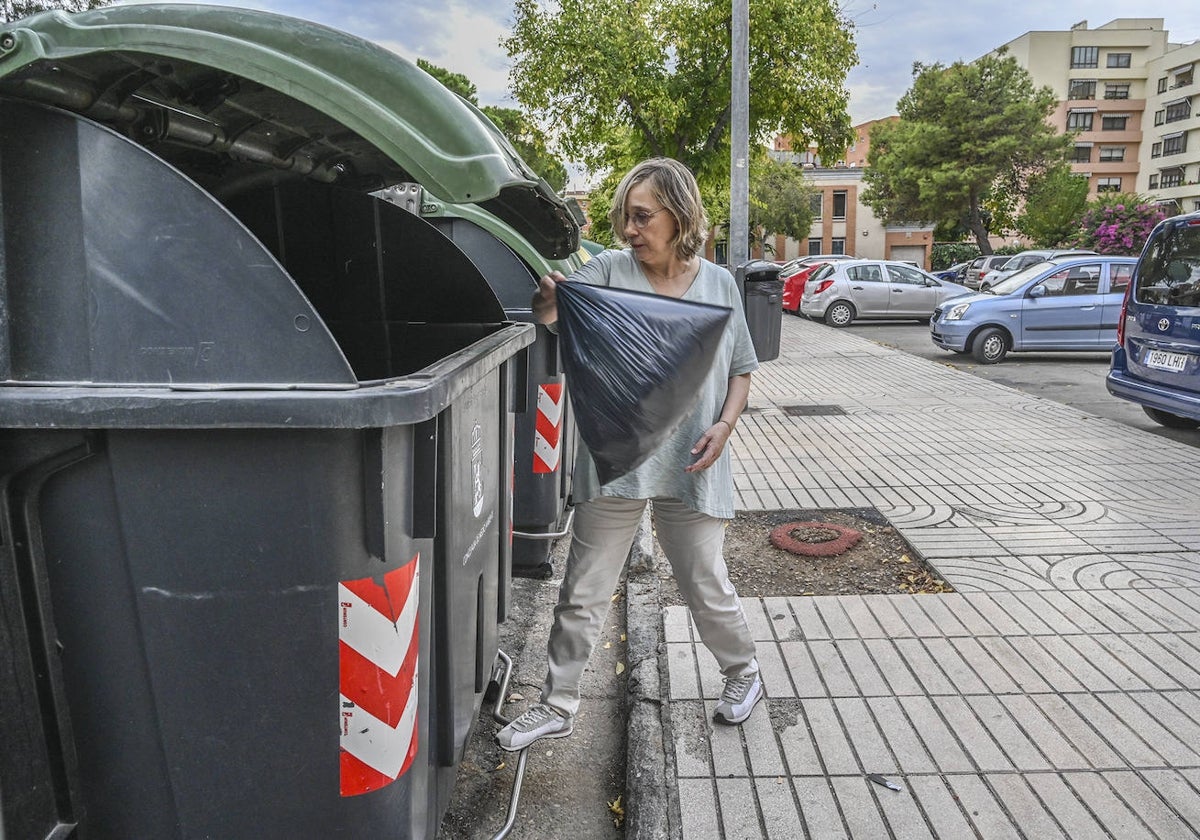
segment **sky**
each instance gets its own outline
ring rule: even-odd
[[[896,114],[896,102],[911,85],[913,62],[950,64],[957,60],[971,61],[1030,30],[1065,30],[1085,19],[1091,29],[1122,16],[1161,17],[1173,43],[1185,43],[1200,39],[1200,2],[1148,2],[1135,16],[1131,0],[1059,0],[1051,5],[1041,0],[1008,0],[1004,2],[969,0],[843,0],[843,14],[854,26],[860,61],[847,78],[853,124]],[[508,60],[499,44],[512,22],[512,0],[224,0],[224,4],[274,11],[332,26],[375,42],[413,61],[419,57],[466,76],[477,86],[481,105],[516,106],[507,89]]]

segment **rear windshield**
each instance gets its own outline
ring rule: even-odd
[[[1200,225],[1193,224],[1167,228],[1164,234],[1151,241],[1150,247],[1139,264],[1135,298],[1139,302],[1153,304],[1193,307],[1200,306]]]

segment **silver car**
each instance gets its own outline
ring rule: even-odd
[[[800,305],[800,312],[807,317],[822,319],[831,326],[845,327],[857,319],[909,319],[928,322],[934,311],[948,299],[971,292],[966,286],[939,279],[906,263],[896,261],[854,260],[832,263],[820,269],[806,282]]]

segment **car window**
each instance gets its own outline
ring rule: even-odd
[[[1098,292],[1100,269],[1099,263],[1080,266],[1075,266],[1057,271],[1044,279],[1038,284],[1045,287],[1046,295],[1054,297],[1079,296],[1094,294]]]
[[[876,265],[857,265],[846,267],[846,273],[848,278],[853,281],[862,282],[882,282],[883,278],[880,266]]]
[[[889,265],[887,268],[891,281],[911,285],[916,285],[923,286],[925,282],[925,277],[918,270],[906,266],[894,265]]]
[[[821,280],[832,274],[836,270],[834,265],[832,263],[828,263],[820,266],[809,278],[809,280]]]
[[[1163,305],[1186,306],[1200,306],[1200,226],[1190,225],[1176,230],[1173,236],[1158,238],[1149,253],[1140,261],[1136,287],[1136,299],[1140,302]]]
[[[1117,293],[1124,294],[1132,275],[1134,266],[1130,264],[1116,264],[1110,266],[1110,281],[1109,294]]]

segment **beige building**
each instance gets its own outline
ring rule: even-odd
[[[1192,104],[1197,92],[1193,66],[1200,61],[1200,41],[1187,44],[1172,44],[1162,18],[1119,18],[1092,30],[1084,20],[1066,31],[1030,31],[1003,46],[1029,71],[1035,84],[1051,86],[1060,100],[1050,120],[1062,132],[1076,132],[1072,170],[1089,178],[1090,196],[1104,191],[1140,193],[1182,212],[1200,209],[1200,124]]]
[[[1136,190],[1172,207],[1174,213],[1200,211],[1200,118],[1197,114],[1200,98],[1196,69],[1200,62],[1200,40],[1186,45],[1170,45],[1164,55],[1147,63],[1149,91],[1144,126],[1145,137],[1139,158],[1141,171]]]

